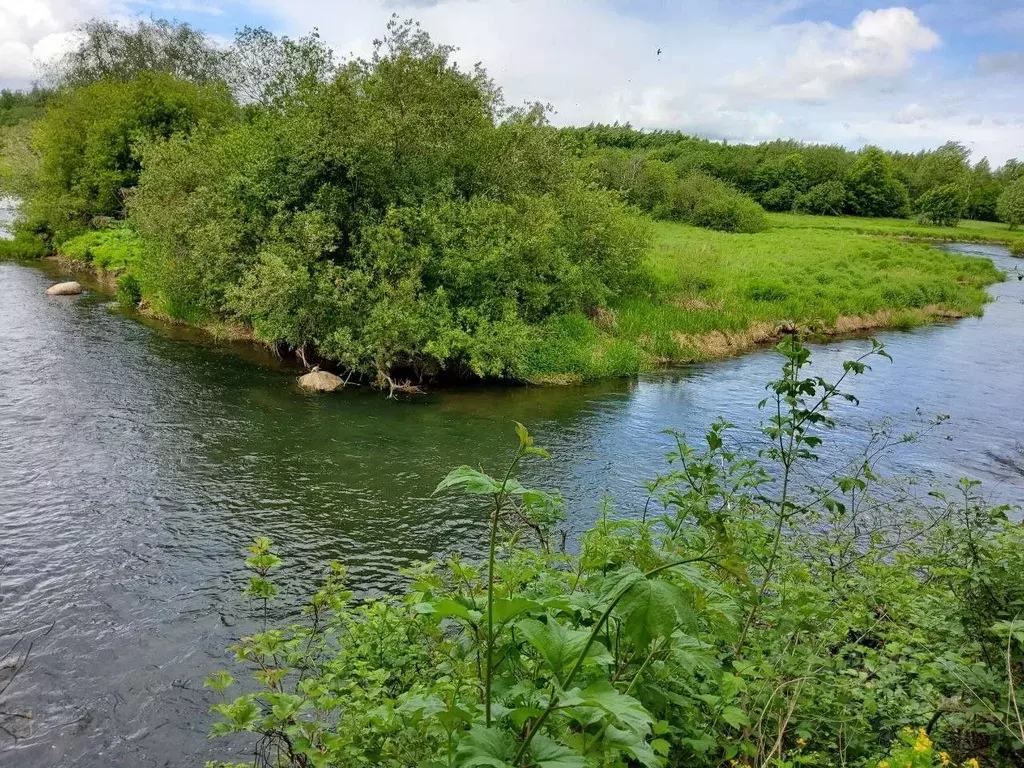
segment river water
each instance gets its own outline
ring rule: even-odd
[[[271,535],[288,564],[281,578],[294,589],[309,590],[326,560],[341,559],[362,591],[393,588],[397,567],[455,548],[474,551],[485,527],[485,509],[430,493],[448,469],[463,462],[499,468],[513,446],[512,419],[527,423],[554,459],[527,467],[528,480],[562,490],[568,501],[568,527],[576,533],[593,520],[600,497],[609,493],[626,515],[644,500],[640,482],[660,470],[668,442],[659,430],[677,426],[696,437],[720,413],[738,425],[736,439],[756,447],[762,384],[778,374],[779,357],[771,351],[657,375],[567,389],[484,387],[445,391],[395,403],[362,388],[320,397],[298,392],[295,370],[249,347],[215,344],[190,332],[142,323],[110,310],[102,293],[50,299],[43,291],[56,277],[36,267],[0,263],[0,563],[0,656],[19,634],[36,640],[29,663],[11,687],[2,709],[33,715],[0,722],[21,736],[16,742],[0,731],[0,762],[5,766],[182,766],[230,756],[242,745],[206,740],[212,695],[202,689],[202,677],[231,663],[223,649],[249,628],[249,608],[240,597],[242,548],[256,535]],[[835,450],[851,452],[886,414],[908,429],[931,414],[948,413],[951,419],[928,440],[908,446],[886,463],[889,471],[915,473],[926,482],[966,476],[980,479],[993,501],[1024,504],[1024,283],[1012,277],[994,287],[985,317],[881,336],[894,358],[852,384],[863,405],[838,411],[844,430]],[[817,369],[827,374],[867,346],[862,339],[814,347]],[[1019,264],[994,246],[961,246],[963,252],[992,259],[1007,271]]]

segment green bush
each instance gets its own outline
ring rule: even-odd
[[[32,193],[24,202],[24,216],[46,227],[57,243],[81,233],[95,216],[120,216],[123,210],[122,190],[134,186],[140,173],[140,152],[148,142],[164,140],[174,135],[186,134],[201,123],[222,124],[234,114],[234,104],[224,85],[198,85],[161,73],[143,73],[131,81],[103,80],[63,91],[49,104],[34,133],[34,146],[42,160]]]
[[[446,369],[477,376],[528,376],[526,351],[543,322],[558,313],[587,312],[642,285],[641,264],[650,239],[644,223],[611,192],[590,187],[576,158],[539,110],[509,111],[482,70],[460,70],[446,46],[438,46],[414,26],[394,24],[372,58],[342,66],[328,83],[306,83],[305,97],[254,113],[250,121],[149,145],[143,157],[143,173],[128,207],[146,244],[138,274],[143,294],[156,310],[193,322],[226,319],[251,324],[257,339],[290,346],[307,359],[318,354],[389,388],[402,377],[419,378]]]
[[[673,208],[682,220],[696,226],[731,232],[757,233],[766,230],[769,226],[767,217],[762,207],[751,198],[739,192],[727,184],[706,174],[695,173],[679,181],[674,191]]]
[[[997,206],[997,213],[1000,220],[1008,224],[1012,230],[1024,223],[1024,175],[1005,188],[998,199]]]
[[[954,227],[958,224],[966,205],[966,194],[964,189],[959,183],[951,183],[929,189],[915,202],[915,209],[919,219],[922,223]]]
[[[1024,257],[1024,239],[1018,239],[1013,241],[1009,245],[1010,254],[1016,257]]]
[[[794,204],[794,208],[797,212],[811,214],[837,216],[844,214],[848,204],[848,195],[845,185],[840,181],[828,181],[816,185],[797,198]]]
[[[902,439],[884,424],[848,468],[803,491],[806,462],[815,462],[834,424],[832,403],[854,398],[843,391],[844,379],[862,374],[885,350],[878,344],[846,364],[837,382],[809,375],[810,352],[791,338],[776,347],[784,356],[782,377],[769,383],[762,451],[748,454],[737,447],[726,422],[713,423],[699,450],[672,431],[668,470],[649,482],[633,516],[616,516],[609,500],[572,554],[558,546],[564,502],[558,493],[529,488],[517,479],[522,462],[547,457],[521,424],[511,463],[495,476],[465,465],[448,473],[435,491],[478,498],[490,530],[479,557],[457,556],[412,568],[403,594],[357,601],[346,587],[344,568],[334,563],[301,616],[286,626],[270,625],[268,604],[279,594],[272,575],[281,562],[265,538],[250,547],[247,596],[262,614],[263,629],[231,649],[250,679],[236,697],[217,704],[213,735],[245,734],[254,740],[256,765],[432,766],[718,768],[725,765],[926,768],[955,765],[1007,768],[1021,764],[1024,726],[1012,701],[1020,697],[1024,655],[1024,531],[1006,519],[1007,509],[984,506],[971,481],[962,481],[948,498],[936,491],[930,506],[879,477],[872,461]],[[206,685],[224,693],[238,682],[226,671],[208,678]]]
[[[137,263],[142,245],[138,235],[130,228],[122,226],[99,230],[89,231],[63,242],[58,248],[59,253],[71,259],[90,263],[99,271],[121,272]]]
[[[848,172],[845,182],[849,197],[850,212],[857,216],[876,217],[905,217],[909,211],[909,195],[906,187],[896,175],[891,158],[877,147],[866,147]]]
[[[16,231],[15,237],[10,239],[0,238],[0,259],[31,259],[40,258],[48,254],[49,250],[44,240],[38,236],[26,231]]]

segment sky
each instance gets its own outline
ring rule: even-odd
[[[994,165],[1024,154],[1024,0],[986,0],[874,5],[833,0],[465,0],[0,0],[0,87],[27,87],[37,75],[39,63],[58,54],[74,41],[74,26],[94,16],[124,19],[154,16],[185,21],[226,43],[238,27],[262,25],[277,33],[298,36],[316,28],[341,57],[367,55],[391,14],[418,19],[435,40],[459,47],[458,59],[467,65],[481,61],[512,103],[540,101],[552,105],[555,124],[630,122],[634,127],[681,130],[709,138],[745,143],[779,138],[914,151],[954,140],[969,146],[975,161],[986,155]]]

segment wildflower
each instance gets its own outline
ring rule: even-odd
[[[975,758],[969,758],[965,763],[966,768],[980,768],[978,760]]]
[[[889,764],[890,765],[888,760],[883,760],[878,763],[878,768],[889,768]]]
[[[950,755],[944,751],[940,751],[939,756],[940,760],[943,767],[950,765],[951,761]]]
[[[807,740],[803,738],[798,738],[796,742],[798,746],[799,747],[801,748],[807,745]]]

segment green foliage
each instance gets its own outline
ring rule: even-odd
[[[957,225],[963,214],[967,202],[964,188],[958,183],[949,183],[929,189],[919,197],[915,204],[915,208],[920,221],[936,225],[953,227]]]
[[[997,213],[1001,221],[1007,223],[1012,230],[1024,223],[1024,176],[1007,186],[1000,196],[997,203]]]
[[[211,83],[221,77],[223,55],[205,35],[187,24],[159,19],[139,20],[126,23],[96,18],[79,26],[77,44],[52,66],[48,77],[59,86],[75,88],[105,80],[130,81],[145,75],[160,73],[196,83]]]
[[[141,251],[141,242],[136,234],[131,228],[124,226],[116,226],[105,229],[89,231],[63,242],[58,249],[59,253],[74,260],[88,262],[100,271],[119,273],[136,265]]]
[[[903,217],[909,212],[909,196],[906,188],[896,175],[890,158],[876,146],[864,149],[848,173],[845,182],[849,196],[850,212],[858,216],[879,217]]]
[[[49,248],[43,239],[32,233],[19,230],[12,239],[0,238],[0,259],[31,259],[40,258],[49,254]]]
[[[300,98],[279,99],[278,108],[257,110],[247,122],[149,145],[140,183],[130,202],[131,215],[146,243],[139,275],[143,294],[156,310],[189,321],[232,320],[251,325],[258,339],[292,348],[306,360],[319,355],[392,390],[403,376],[418,380],[445,369],[476,376],[527,376],[528,353],[546,320],[559,314],[591,311],[642,285],[641,264],[648,240],[644,224],[609,192],[590,188],[558,133],[546,125],[542,110],[509,110],[482,69],[460,70],[447,46],[436,45],[414,25],[393,23],[369,60],[354,60],[339,69],[328,82],[306,77]]]
[[[793,206],[794,210],[798,212],[821,215],[835,216],[842,215],[848,205],[848,195],[845,185],[840,181],[826,181],[811,187],[808,191],[797,198]]]
[[[637,515],[617,517],[608,503],[573,555],[555,548],[561,497],[522,485],[517,476],[523,460],[547,457],[521,424],[511,462],[499,475],[461,466],[441,481],[436,493],[463,493],[486,503],[490,524],[484,555],[415,566],[403,594],[356,601],[345,587],[343,566],[334,563],[298,621],[284,627],[270,626],[265,605],[276,596],[272,573],[280,563],[266,538],[255,541],[246,562],[252,575],[247,593],[261,608],[264,628],[232,649],[252,678],[241,684],[227,671],[209,677],[206,685],[223,693],[245,686],[218,705],[212,735],[253,734],[257,766],[435,766],[717,768],[723,765],[900,768],[978,767],[977,755],[996,768],[1018,765],[1024,750],[1024,727],[1014,706],[1024,671],[1024,532],[978,498],[976,483],[964,479],[948,497],[936,491],[929,505],[878,476],[874,461],[919,434],[898,436],[882,423],[858,455],[821,483],[805,489],[804,463],[817,461],[837,423],[838,403],[857,401],[844,386],[888,355],[878,343],[845,364],[834,382],[808,373],[811,353],[790,336],[776,348],[784,360],[780,379],[768,383],[761,451],[747,454],[734,445],[728,422],[715,422],[698,449],[673,431],[667,470],[649,482]]]
[[[674,192],[672,204],[682,220],[695,226],[730,232],[754,233],[766,230],[769,225],[763,209],[755,201],[721,181],[705,174],[695,173],[680,181]]]
[[[1024,239],[1018,239],[1010,242],[1009,249],[1012,256],[1019,257],[1024,257]]]
[[[84,230],[96,216],[121,216],[123,206],[122,191],[135,185],[140,171],[140,153],[147,143],[189,133],[202,122],[217,125],[231,118],[235,108],[225,87],[218,85],[197,85],[162,73],[144,74],[130,81],[106,80],[64,91],[53,101],[35,131],[34,144],[42,159],[34,194],[25,201],[24,217],[49,231],[58,243]]]
[[[34,87],[29,91],[13,91],[9,89],[0,89],[0,127],[6,127],[13,126],[38,119],[42,114],[47,102],[51,97],[53,92],[47,89]]]

